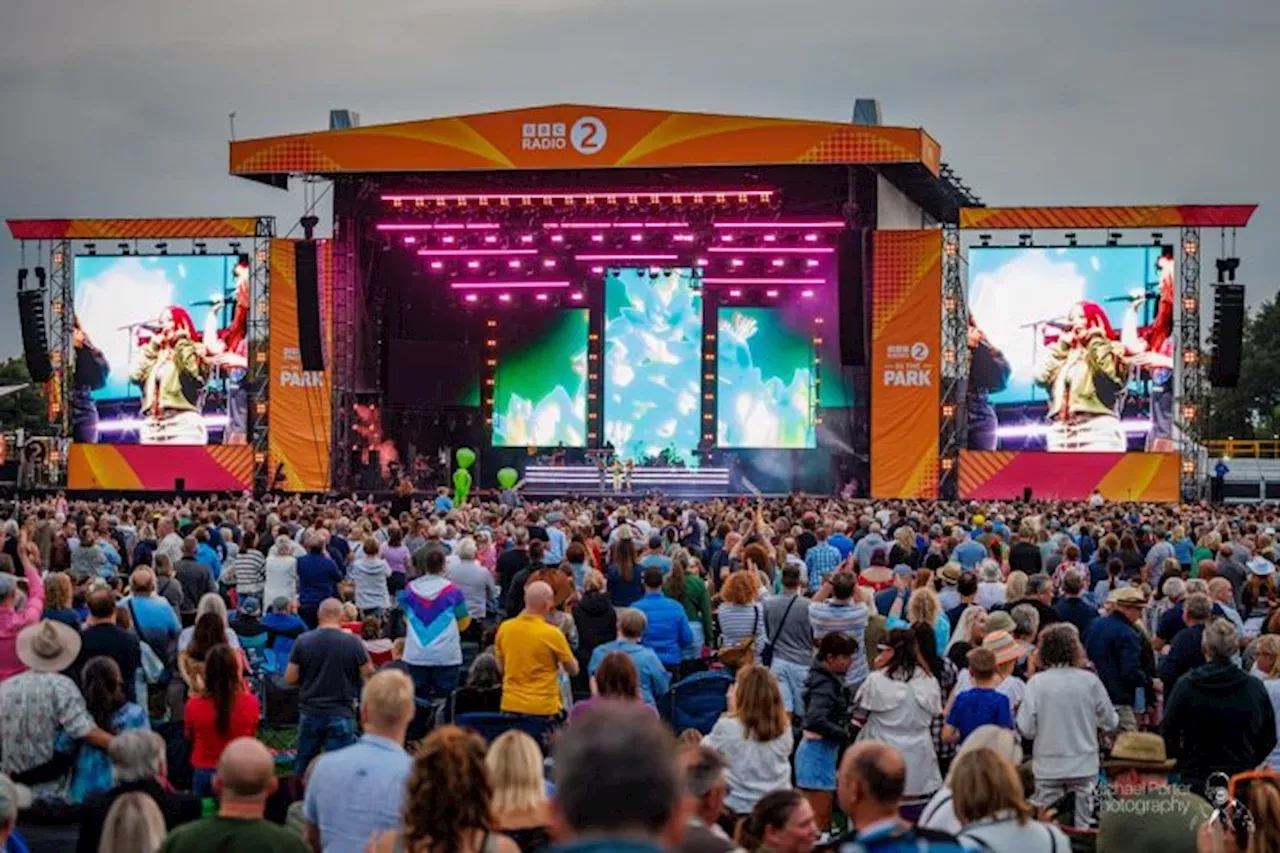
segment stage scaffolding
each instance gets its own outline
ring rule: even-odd
[[[939,495],[944,498],[958,497],[959,452],[967,445],[967,418],[965,400],[969,363],[967,339],[968,315],[965,297],[966,291],[963,271],[964,259],[961,251],[960,230],[955,224],[943,225],[942,317],[941,338],[942,356],[941,360],[940,431],[940,469]]]
[[[1198,499],[1201,491],[1200,449],[1207,397],[1203,353],[1201,348],[1200,227],[1184,227],[1181,232],[1180,298],[1178,306],[1178,334],[1175,357],[1176,411],[1179,430],[1178,445],[1181,456],[1181,489],[1184,500]]]
[[[251,259],[252,268],[250,281],[251,303],[247,320],[248,366],[245,384],[248,398],[248,439],[253,449],[253,482],[255,491],[262,492],[271,486],[268,458],[270,365],[270,244],[275,235],[275,217],[258,217],[255,226]]]

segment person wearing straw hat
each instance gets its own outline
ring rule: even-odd
[[[1126,586],[1113,590],[1107,598],[1110,614],[1094,621],[1083,640],[1086,652],[1104,686],[1118,715],[1120,731],[1136,731],[1137,723],[1134,707],[1139,690],[1147,697],[1152,696],[1150,680],[1142,666],[1142,641],[1137,628],[1147,602],[1144,593],[1136,587]]]
[[[1117,737],[1109,760],[1102,764],[1108,781],[1100,792],[1098,834],[1096,844],[1097,853],[1116,853],[1122,851],[1158,851],[1162,853],[1193,853],[1196,849],[1197,828],[1210,817],[1214,808],[1203,798],[1181,786],[1170,786],[1167,778],[1177,762],[1167,758],[1165,743],[1159,735],[1146,732],[1125,732]]]
[[[4,681],[0,686],[0,771],[29,786],[36,797],[64,799],[74,758],[68,754],[64,760],[56,753],[55,746],[59,734],[64,732],[73,739],[82,739],[105,751],[113,737],[96,725],[75,682],[61,673],[75,662],[81,648],[81,637],[72,628],[56,621],[43,620],[22,630],[17,637],[17,655],[29,670]]]

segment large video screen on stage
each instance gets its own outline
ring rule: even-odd
[[[531,311],[508,317],[500,324],[497,363],[495,371],[492,442],[494,446],[584,447],[586,439],[586,403],[589,314],[588,309],[566,309],[557,311]]]
[[[1175,262],[1169,246],[1046,247],[972,247],[968,256],[969,353],[968,442],[970,450],[1031,449],[1110,452],[1173,449],[1174,337]]]
[[[242,384],[247,366],[247,325],[250,297],[248,258],[236,255],[136,256],[80,256],[75,258],[73,277],[76,331],[72,419],[74,440],[87,443],[144,444],[245,444],[247,424],[247,397]]]
[[[689,268],[626,268],[608,271],[605,280],[605,314],[604,437],[622,457],[639,461],[647,458],[689,461],[700,440],[701,350],[703,300],[700,281]]]
[[[726,448],[815,448],[813,371],[814,356],[812,335],[788,320],[784,309],[756,307],[720,307],[717,319],[717,445]]]

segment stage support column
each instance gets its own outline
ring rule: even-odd
[[[969,352],[967,344],[967,315],[959,229],[956,225],[943,226],[941,347],[940,470],[939,492],[943,498],[954,499],[958,494],[958,467],[960,450],[966,446],[967,434],[966,390],[969,366]]]
[[[1175,378],[1177,435],[1181,457],[1181,488],[1183,500],[1197,500],[1202,494],[1199,442],[1207,413],[1205,409],[1208,401],[1205,385],[1204,362],[1201,346],[1200,231],[1199,227],[1184,227],[1181,232],[1181,257],[1180,282],[1181,298],[1175,308],[1178,320],[1175,360]]]

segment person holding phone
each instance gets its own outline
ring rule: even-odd
[[[1122,452],[1126,451],[1126,440],[1118,416],[1121,395],[1129,376],[1129,361],[1115,331],[1101,306],[1094,302],[1082,301],[1073,306],[1067,317],[1068,327],[1061,335],[1037,371],[1036,382],[1048,389],[1051,395],[1048,416],[1051,424],[1045,440],[1047,449],[1054,452],[1069,451]]]

